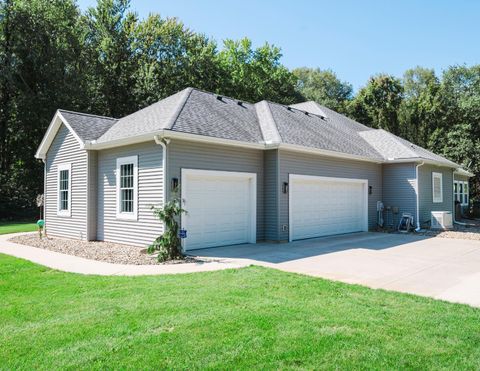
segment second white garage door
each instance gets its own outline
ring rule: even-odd
[[[368,184],[367,180],[294,175],[290,175],[290,194],[289,203],[290,225],[290,240],[294,240],[362,231],[368,230],[368,215],[367,194]]]
[[[182,198],[184,202],[183,206],[188,213],[182,216],[182,227],[187,230],[187,238],[183,240],[183,248],[187,250],[246,243],[256,243],[256,174],[250,173],[197,170],[183,169],[182,174]]]

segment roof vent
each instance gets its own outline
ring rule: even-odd
[[[303,113],[308,116],[309,116],[309,113],[306,111]]]
[[[243,106],[243,102],[241,101],[237,101],[237,105],[244,107]]]
[[[217,100],[222,101],[223,101],[223,97],[221,95],[217,95],[216,98]]]
[[[288,106],[286,108],[288,109],[286,110],[293,111],[292,107]]]

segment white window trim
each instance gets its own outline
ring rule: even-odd
[[[66,217],[71,217],[71,211],[72,207],[71,202],[72,197],[71,193],[72,183],[72,173],[71,169],[72,169],[71,163],[62,163],[57,166],[57,216]],[[69,177],[68,186],[68,210],[60,210],[60,171],[64,170],[68,170]]]
[[[457,190],[456,194],[454,191],[454,198],[455,202],[457,199],[455,196],[459,197],[461,201],[460,204],[463,206],[468,206],[469,202],[469,191],[465,191],[465,190],[467,186],[467,190],[469,186],[469,182],[467,181],[455,180],[454,183],[454,187],[456,184]],[[460,187],[460,183],[462,186],[462,192],[459,192]],[[465,194],[467,198],[467,202],[465,204]]]
[[[138,156],[136,155],[134,156],[123,157],[121,158],[117,158],[116,165],[116,218],[126,220],[138,220]],[[121,212],[120,197],[121,194],[120,189],[120,166],[126,164],[133,164],[134,168],[133,173],[134,179],[133,190],[134,188],[133,197],[133,212]]]
[[[443,201],[443,174],[441,173],[436,172],[432,172],[432,195],[433,203],[442,203]],[[439,197],[435,197],[434,188],[435,190],[434,184],[435,178],[438,178],[440,181],[440,195]]]

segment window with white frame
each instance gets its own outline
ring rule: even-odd
[[[71,216],[71,164],[69,163],[58,165],[57,174],[57,188],[58,192],[57,199],[57,215],[64,216]]]
[[[469,186],[468,181],[454,181],[454,193],[455,201],[459,202],[463,205],[468,205],[469,203]]]
[[[433,202],[436,203],[442,203],[443,201],[443,177],[442,173],[440,173],[432,172],[432,186]]]
[[[138,156],[130,156],[128,157],[118,158],[116,171],[117,177],[117,218],[135,220],[137,219],[138,201]]]

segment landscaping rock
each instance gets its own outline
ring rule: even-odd
[[[24,245],[32,246],[62,253],[99,261],[103,261],[116,264],[148,265],[167,264],[176,264],[198,262],[205,262],[194,257],[188,256],[183,260],[178,260],[162,263],[158,262],[156,254],[150,254],[146,253],[145,249],[140,247],[109,242],[95,241],[84,241],[62,238],[53,238],[51,237],[39,239],[38,234],[26,234],[13,237],[8,241]]]

